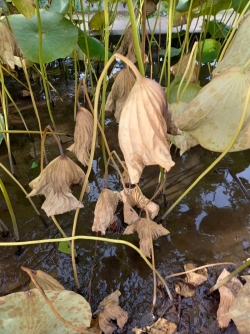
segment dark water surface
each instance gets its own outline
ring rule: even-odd
[[[230,174],[227,169],[213,170],[187,195],[162,223],[170,231],[170,235],[161,237],[154,242],[156,267],[163,277],[170,274],[183,271],[183,265],[191,261],[199,265],[226,261],[240,264],[250,256],[250,209],[249,200],[232,175],[237,176],[246,190],[250,190],[250,156],[249,151],[228,154],[216,168],[225,167],[232,169]],[[121,291],[120,304],[122,308],[129,312],[129,321],[119,333],[132,333],[131,329],[136,326],[140,327],[148,324],[147,316],[152,307],[153,278],[151,270],[134,250],[125,246],[98,242],[97,247],[97,256],[94,256],[96,246],[94,241],[77,241],[76,245],[79,261],[77,267],[81,288],[80,292],[88,301],[89,297],[89,283],[91,278],[91,307],[94,312],[100,301],[116,289]],[[22,254],[18,256],[14,247],[1,247],[0,276],[0,294],[4,295],[13,292],[27,289],[29,281],[27,274],[20,269],[21,265],[29,268],[42,270],[54,276],[67,289],[74,289],[75,286],[70,256],[59,252],[57,244],[43,244],[24,247]],[[205,293],[215,282],[224,266],[209,268],[209,279],[206,284],[197,288],[196,297],[183,299],[182,314],[179,331],[185,333],[221,333],[215,320],[219,300],[217,292],[208,298]],[[176,164],[168,174],[167,189],[167,208],[163,204],[163,200],[160,196],[156,201],[161,205],[161,216],[167,209],[192,182],[203,171],[217,158],[218,153],[213,153],[198,146],[189,150],[181,157],[173,152]],[[50,219],[40,210],[50,227],[46,230],[21,190],[1,168],[0,175],[9,194],[16,215],[21,241],[60,237],[60,234]],[[34,136],[35,145],[27,135],[11,135],[11,144],[16,162],[15,171],[17,179],[29,192],[28,183],[39,175],[39,168],[31,169],[32,162],[39,161],[40,141],[39,136]],[[95,204],[102,188],[104,170],[101,149],[98,147],[89,181],[91,190],[89,194],[85,194],[83,203],[85,207],[80,212],[77,228],[77,235],[94,235],[91,230]],[[63,100],[57,99],[57,106],[53,113],[59,131],[72,134],[74,130],[73,112],[74,82],[71,76],[67,84],[61,75],[50,80],[58,89],[59,95]],[[152,196],[156,188],[159,171],[157,167],[146,167],[141,187],[146,196]],[[108,116],[106,123],[106,134],[111,148],[119,151],[117,135],[117,124],[112,116]],[[70,236],[75,212],[71,212],[56,217],[66,234]],[[12,231],[11,220],[2,195],[0,193],[0,217]],[[30,129],[38,129],[33,107],[22,112]],[[46,150],[49,161],[59,155],[58,148],[49,136],[46,142]],[[110,165],[109,186],[112,190],[120,190],[119,176]],[[124,236],[117,233],[107,232],[107,237],[126,240],[139,246],[137,234]],[[51,123],[45,106],[38,107],[43,127]],[[4,142],[0,147],[0,162],[9,168],[7,152]],[[64,150],[73,143],[71,137],[62,137]],[[43,202],[43,196],[32,198],[39,209]],[[19,86],[15,91],[17,101],[22,105],[28,104],[19,97]],[[233,324],[224,333],[238,333]],[[171,320],[179,322],[175,314],[169,313],[166,317]],[[163,302],[158,294],[157,306],[159,310]],[[168,281],[172,293],[175,278]],[[0,241],[13,241],[13,235],[11,236]],[[70,152],[65,151],[66,155],[77,161]],[[80,188],[75,188],[74,195],[79,196]],[[21,125],[12,124],[14,129],[22,129]],[[93,277],[91,275],[92,265],[95,265]],[[233,267],[225,266],[232,271]]]

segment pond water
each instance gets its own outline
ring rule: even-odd
[[[250,253],[250,212],[249,199],[242,189],[250,190],[250,156],[249,151],[228,154],[179,204],[162,223],[171,233],[167,236],[163,236],[154,242],[156,267],[163,277],[170,274],[183,271],[183,265],[190,262],[200,265],[221,262],[232,262],[238,265],[248,258]],[[132,333],[132,328],[150,324],[149,313],[152,307],[153,279],[151,270],[134,250],[125,246],[84,240],[75,242],[79,261],[77,268],[81,287],[80,292],[91,303],[92,311],[96,310],[100,301],[118,288],[121,292],[120,303],[121,307],[129,312],[129,321],[119,333]],[[52,275],[67,289],[75,289],[75,285],[70,256],[58,251],[58,244],[46,244],[23,247],[20,255],[15,247],[1,247],[0,278],[1,276],[0,295],[28,289],[29,277],[19,268],[22,265],[29,268],[42,270]],[[170,312],[164,317],[179,323],[179,333],[221,333],[215,320],[219,301],[218,292],[209,297],[204,293],[213,285],[224,266],[208,268],[209,278],[207,283],[197,288],[195,297],[182,299],[181,318],[177,318],[177,313]],[[173,158],[176,164],[167,175],[166,207],[162,197],[155,199],[161,206],[160,216],[164,214],[167,209],[192,182],[204,170],[217,158],[218,153],[210,152],[198,146],[189,150],[181,157],[173,149]],[[9,194],[16,216],[21,241],[61,237],[51,219],[47,218],[44,212],[40,211],[49,225],[46,229],[21,191],[1,168],[0,176]],[[34,144],[28,135],[11,135],[11,145],[16,163],[15,174],[18,180],[29,193],[28,183],[39,174],[39,168],[31,169],[32,162],[39,161],[40,141],[39,136],[33,136]],[[84,195],[84,208],[80,210],[76,235],[94,235],[91,230],[95,204],[102,189],[104,169],[101,148],[97,148],[89,181],[91,192]],[[56,98],[56,107],[53,113],[59,131],[72,134],[74,130],[73,112],[74,86],[73,72],[66,82],[62,73],[49,78],[63,100]],[[140,185],[145,195],[151,198],[156,188],[159,171],[157,166],[146,168]],[[107,115],[105,132],[111,149],[115,149],[120,153],[117,137],[117,123],[112,115]],[[57,216],[57,220],[67,235],[71,235],[74,211],[66,214]],[[8,84],[19,106],[24,107],[31,101],[21,99],[20,88],[10,80]],[[1,193],[0,198],[0,217],[12,231],[11,219]],[[49,136],[46,141],[46,151],[49,162],[58,155],[58,148]],[[38,129],[33,108],[23,109],[23,113],[30,129]],[[109,171],[109,187],[113,190],[121,190],[119,178],[111,165]],[[138,235],[124,236],[118,233],[107,232],[107,237],[126,240],[139,247]],[[43,128],[50,123],[46,106],[42,101],[38,107]],[[0,147],[0,162],[9,169],[7,150],[4,143]],[[22,125],[15,123],[16,114],[10,110],[13,129],[23,129]],[[62,136],[64,150],[72,144],[72,137]],[[32,197],[39,210],[43,202],[43,197]],[[235,327],[232,323],[223,333],[238,333]],[[164,300],[158,295],[157,307],[156,311],[160,311]],[[170,290],[174,293],[174,278],[168,280]],[[39,97],[39,82],[34,82],[34,89]],[[1,238],[1,241],[13,241],[13,234],[6,238]],[[74,195],[79,196],[80,188],[75,188]],[[73,155],[67,151],[67,155],[76,161]],[[227,269],[232,270],[233,266],[225,265]]]

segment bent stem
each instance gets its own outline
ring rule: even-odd
[[[1,179],[0,180],[0,188],[2,192],[6,202],[11,218],[14,232],[14,236],[15,240],[19,241],[20,240],[19,235],[18,229],[16,221],[16,219],[11,203],[9,196],[3,183]]]
[[[240,121],[234,135],[233,136],[228,145],[222,154],[204,171],[191,185],[171,206],[162,217],[161,219],[165,219],[167,216],[176,206],[194,187],[202,178],[216,166],[218,162],[222,160],[222,159],[229,151],[232,147],[238,136],[244,123],[245,118],[246,116],[249,103],[250,99],[250,87],[249,87],[243,111],[241,117]]]

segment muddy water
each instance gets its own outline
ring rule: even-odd
[[[183,265],[190,261],[200,265],[225,261],[239,264],[250,256],[250,211],[249,200],[236,181],[234,176],[238,177],[245,189],[250,191],[250,160],[249,151],[227,154],[218,167],[231,168],[231,174],[227,169],[213,170],[187,195],[162,223],[170,231],[170,235],[159,238],[155,243],[155,252],[156,268],[163,276],[173,273],[183,271]],[[81,289],[80,293],[88,300],[90,295],[92,311],[96,310],[99,302],[109,294],[117,289],[121,290],[120,305],[129,312],[129,319],[126,325],[119,333],[132,333],[132,328],[147,325],[152,321],[149,314],[152,304],[153,281],[151,270],[134,250],[124,246],[105,243],[98,243],[87,241],[78,241],[76,245],[79,261],[77,266]],[[70,256],[58,251],[57,243],[23,247],[18,253],[15,247],[1,247],[0,275],[1,279],[0,290],[1,295],[28,288],[28,276],[19,269],[21,265],[34,269],[40,269],[55,276],[67,289],[75,289]],[[165,317],[179,324],[179,331],[185,333],[221,333],[215,321],[218,304],[218,293],[208,298],[205,293],[215,282],[223,266],[209,269],[209,280],[205,285],[197,288],[196,297],[183,299],[180,320],[174,312],[169,312]],[[166,201],[166,207],[162,197],[158,197],[156,201],[161,205],[161,216],[171,204],[218,155],[197,146],[180,157],[178,152],[172,151],[176,165],[168,174]],[[40,210],[43,216],[49,224],[49,228],[45,228],[22,192],[1,169],[0,176],[8,191],[16,216],[21,240],[31,240],[60,237],[59,233],[51,220]],[[28,183],[39,174],[39,168],[31,169],[32,162],[39,160],[40,140],[38,136],[34,136],[35,144],[25,135],[12,135],[11,139],[13,154],[16,160],[15,173],[20,183],[29,191]],[[91,231],[94,207],[102,187],[103,170],[103,162],[100,148],[97,148],[89,182],[91,190],[84,198],[84,208],[80,212],[77,229],[77,235],[94,235]],[[70,73],[67,84],[62,76],[50,78],[57,88],[62,101],[57,98],[56,107],[53,111],[58,130],[72,134],[74,129],[73,112],[74,83]],[[159,174],[158,167],[146,167],[141,186],[147,197],[153,196]],[[109,115],[106,122],[106,132],[111,148],[119,150],[117,142],[117,122]],[[58,221],[67,235],[71,235],[74,211],[57,217]],[[4,199],[0,193],[0,217],[12,231],[11,221]],[[52,139],[48,138],[46,142],[46,150],[49,161],[55,158],[59,152]],[[23,112],[30,129],[38,129],[33,110],[31,107]],[[114,190],[120,190],[119,178],[110,165],[109,187]],[[107,237],[127,240],[139,246],[137,235],[123,236],[117,233],[107,232]],[[6,146],[4,142],[0,147],[0,162],[9,168]],[[40,106],[39,111],[42,121],[43,127],[50,123],[49,117],[45,106]],[[16,98],[21,107],[27,104],[19,95],[20,88],[15,86]],[[62,136],[64,150],[72,143],[72,138]],[[34,197],[34,201],[39,210],[43,201],[43,197]],[[158,294],[157,311],[161,310],[163,300]],[[224,333],[238,333],[233,324]],[[172,292],[175,279],[169,279],[169,285]],[[1,241],[13,241],[13,234]],[[74,189],[74,195],[78,196],[81,189]],[[21,125],[13,124],[13,128],[22,129]],[[36,82],[37,95],[39,98],[39,86]],[[76,160],[68,151],[67,155]],[[97,256],[93,255],[97,246]],[[90,274],[94,265],[94,275]],[[232,266],[225,267],[232,270]],[[89,285],[91,279],[91,292]]]

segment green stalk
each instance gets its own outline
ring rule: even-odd
[[[242,113],[240,121],[234,135],[230,141],[228,145],[222,154],[204,171],[188,188],[171,206],[162,217],[161,219],[165,219],[167,216],[176,206],[194,187],[204,176],[216,166],[218,162],[222,160],[222,159],[229,151],[232,147],[238,136],[244,123],[245,118],[247,113],[248,106],[250,99],[250,87],[249,87],[245,102],[244,109]]]
[[[137,31],[136,22],[134,11],[133,3],[132,0],[127,0],[127,4],[130,18],[132,29],[133,40],[135,49],[135,52],[138,64],[139,70],[142,76],[144,76],[144,69],[141,51],[140,46],[140,44]]]
[[[46,69],[45,71],[42,55],[43,51],[42,40],[43,39],[42,32],[42,24],[40,15],[39,4],[39,0],[36,0],[36,11],[38,24],[39,34],[39,62],[40,68],[42,75],[43,86],[44,88],[46,99],[48,109],[51,121],[53,125],[54,129],[56,129],[55,123],[51,109],[49,96],[47,84],[47,78]]]
[[[0,180],[0,188],[2,192],[6,202],[11,218],[14,232],[14,236],[15,240],[19,241],[20,240],[19,235],[18,229],[16,221],[16,219],[11,203],[9,196],[3,183],[1,179]]]

